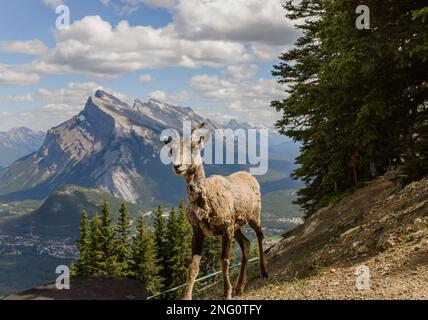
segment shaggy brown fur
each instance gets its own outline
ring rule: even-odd
[[[184,177],[187,187],[188,203],[187,214],[193,229],[192,252],[193,257],[188,271],[187,284],[184,299],[191,299],[194,283],[199,271],[204,238],[211,236],[222,236],[222,262],[224,295],[224,299],[231,299],[232,291],[229,274],[229,261],[232,238],[236,239],[242,251],[242,262],[236,288],[236,295],[242,295],[245,285],[250,246],[250,242],[241,232],[242,227],[248,224],[254,229],[257,235],[259,248],[261,273],[263,277],[268,277],[262,244],[263,236],[260,219],[261,203],[260,187],[256,179],[247,172],[238,172],[226,177],[216,175],[206,178],[200,153],[203,149],[205,139],[208,135],[197,135],[195,141],[195,131],[205,126],[202,124],[192,130],[192,135],[184,140],[170,138],[164,142],[171,146],[171,154],[174,160],[173,165],[175,173]],[[183,160],[187,154],[191,154],[191,161],[187,164]]]

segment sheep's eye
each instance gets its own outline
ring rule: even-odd
[[[169,157],[171,157],[173,153],[173,151],[171,148],[169,151]]]

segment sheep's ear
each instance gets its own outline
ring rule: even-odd
[[[204,142],[208,141],[211,137],[212,131],[211,129],[208,129],[203,136],[200,137],[200,142]]]
[[[205,123],[203,122],[196,125],[196,126],[192,128],[191,132],[192,134],[198,130],[204,127],[205,127]]]
[[[170,137],[166,137],[162,140],[165,145],[169,144],[173,139],[172,136],[168,136]]]

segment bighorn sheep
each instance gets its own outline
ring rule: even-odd
[[[258,241],[261,276],[268,278],[263,248],[263,236],[260,219],[261,203],[260,186],[256,179],[247,172],[238,172],[226,177],[217,175],[206,178],[202,161],[201,151],[204,147],[204,141],[211,137],[211,132],[202,128],[206,125],[202,123],[193,128],[190,136],[183,138],[169,136],[164,142],[168,147],[169,156],[173,159],[173,169],[176,175],[183,176],[186,182],[188,199],[187,210],[187,215],[193,230],[192,247],[192,260],[188,270],[187,285],[184,296],[185,300],[191,300],[194,283],[199,271],[204,238],[211,236],[222,236],[222,263],[224,298],[231,299],[232,291],[229,274],[229,262],[232,238],[236,239],[242,251],[242,260],[239,275],[236,286],[236,295],[242,295],[245,285],[250,246],[250,242],[243,234],[241,230],[247,223],[255,230]],[[186,157],[190,161],[185,161]]]

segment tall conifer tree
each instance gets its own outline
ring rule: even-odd
[[[103,259],[106,265],[106,272],[110,275],[114,275],[118,273],[118,269],[116,252],[115,247],[115,231],[113,225],[112,227],[112,222],[110,214],[110,209],[107,202],[105,200],[102,208],[101,225],[100,229],[102,237],[102,241]]]
[[[126,276],[129,274],[130,260],[130,250],[131,244],[130,230],[131,224],[130,222],[128,209],[124,203],[122,203],[119,212],[119,216],[118,221],[116,227],[116,240],[115,247],[117,262],[117,271],[118,275],[122,276]]]
[[[284,100],[272,102],[272,106],[283,113],[283,118],[276,124],[280,131],[302,144],[301,155],[296,159],[300,167],[293,172],[293,176],[305,182],[305,188],[299,191],[297,203],[303,206],[309,215],[319,208],[336,201],[348,190],[383,173],[393,166],[410,166],[414,168],[416,163],[425,161],[420,150],[424,139],[424,129],[427,125],[427,109],[428,91],[426,87],[427,63],[427,36],[426,5],[418,1],[391,1],[387,3],[369,0],[364,3],[370,10],[370,30],[358,30],[355,25],[357,17],[355,10],[361,3],[356,0],[344,1],[303,0],[299,1],[287,1],[285,7],[289,19],[300,20],[299,26],[303,33],[296,43],[296,47],[286,52],[280,57],[281,61],[275,68],[273,74],[278,77],[280,82],[287,85],[288,96]],[[409,170],[409,176],[417,177],[428,172],[421,166],[418,175],[414,169]]]
[[[101,230],[101,221],[98,214],[96,214],[91,223],[90,246],[90,255],[89,266],[90,274],[101,275],[107,275],[107,269],[104,257],[103,244],[103,236]]]
[[[91,271],[90,270],[90,249],[91,251],[90,244],[90,231],[89,220],[87,212],[83,211],[81,215],[81,219],[79,231],[79,239],[77,242],[77,247],[79,251],[79,258],[76,265],[76,273],[80,275],[89,275]]]
[[[143,216],[141,214],[137,222],[135,235],[132,242],[132,250],[131,269],[133,277],[143,282],[150,294],[158,294],[162,286],[162,279],[159,275],[159,271],[160,269],[157,263],[155,246],[153,236],[151,232],[147,230]]]
[[[155,213],[154,220],[154,242],[156,253],[157,262],[160,268],[160,275],[165,279],[167,270],[164,268],[167,263],[168,257],[167,249],[166,228],[166,224],[164,216],[164,211],[163,206],[159,205]]]

